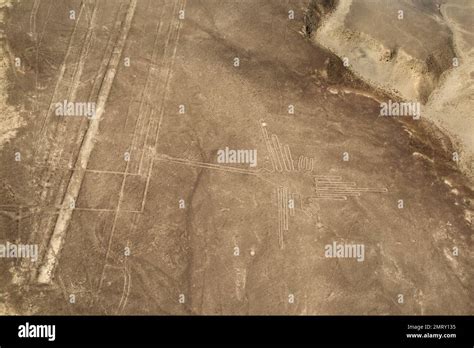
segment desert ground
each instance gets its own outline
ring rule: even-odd
[[[468,11],[442,1],[440,5],[449,25],[431,14],[435,10],[421,1],[392,1],[407,7],[408,25],[398,27],[400,41],[390,41],[389,16],[397,24],[397,6],[371,7],[371,2],[228,0],[3,0],[0,4],[0,85],[0,245],[15,244],[38,246],[38,258],[0,257],[0,314],[146,314],[263,315],[368,314],[473,314],[472,289],[472,240],[473,188],[467,147],[472,138],[472,50]],[[380,117],[380,103],[413,98],[422,102],[422,118]],[[221,162],[218,154],[225,149],[255,150],[256,163]],[[328,257],[328,245],[363,245],[363,257]],[[400,54],[385,67],[373,61],[374,52],[385,52],[385,42],[391,42]],[[458,49],[464,51],[458,73],[449,65]],[[360,50],[356,50],[336,33],[349,33]],[[461,97],[447,83],[468,85]],[[404,71],[408,60],[419,74]],[[447,112],[457,115],[454,120],[441,117]],[[453,34],[460,47],[452,46]]]
[[[322,19],[313,40],[338,55],[342,59],[347,59],[347,68],[376,88],[381,88],[387,93],[395,94],[406,100],[419,100],[422,104],[422,115],[446,136],[459,154],[459,167],[472,181],[474,170],[474,112],[472,107],[474,92],[473,63],[474,36],[473,32],[474,4],[471,0],[449,1],[413,1],[409,0],[387,1],[355,0],[340,0],[329,15]],[[313,1],[312,6],[317,7],[321,1]]]

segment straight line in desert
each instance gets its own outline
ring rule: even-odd
[[[191,160],[181,158],[177,158],[165,155],[160,155],[155,158],[160,161],[165,161],[173,163],[181,164],[194,167],[199,167],[203,168],[210,169],[220,170],[233,173],[237,173],[251,175],[257,175],[260,173],[255,170],[250,170],[234,167],[229,166],[210,163]]]
[[[93,84],[91,88],[89,93],[88,100],[91,101],[94,95],[98,94],[100,92],[101,77],[105,75],[108,65],[109,59],[106,58],[112,53],[108,52],[113,50],[113,32],[117,32],[121,26],[120,15],[122,11],[124,4],[125,3],[121,2],[120,3],[111,32],[108,37],[107,43],[104,47],[104,52],[102,56],[101,62],[97,71],[96,75],[93,79]],[[82,129],[87,128],[87,119],[83,118],[80,125],[80,131],[78,133],[74,142],[75,144],[75,148],[79,148],[84,138],[86,129],[84,130]],[[73,152],[68,161],[68,166],[71,167],[74,165],[75,159],[74,161],[75,155]]]
[[[150,159],[150,163],[143,197],[141,209],[143,213],[145,208],[145,204],[153,171],[154,163],[154,156],[153,156],[156,152],[161,126],[163,120],[165,108],[164,105],[166,101],[169,91],[168,87],[171,76],[171,72],[173,68],[177,50],[180,34],[181,25],[182,25],[180,20],[177,24],[176,35],[176,40],[171,55],[170,64],[167,70],[164,85],[164,90],[162,94],[162,98],[160,106],[160,110],[159,119],[156,132],[154,141],[154,145],[152,155]],[[185,0],[180,3],[180,8],[184,10],[186,6],[186,0]],[[169,41],[169,36],[163,55],[165,56]]]
[[[47,110],[43,118],[42,123],[39,134],[36,140],[35,145],[35,157],[39,150],[39,146],[41,141],[45,135],[45,130],[46,124],[48,117],[52,111],[53,107],[59,87],[64,77],[66,69],[67,61],[71,52],[72,46],[77,28],[82,13],[85,5],[86,4],[82,3],[81,4],[80,10],[67,47],[65,57],[64,55],[63,61],[60,68],[60,72]]]
[[[79,87],[85,63],[88,56],[89,52],[92,42],[92,37],[94,29],[96,25],[96,17],[98,9],[98,5],[99,4],[95,3],[93,11],[89,21],[87,32],[82,45],[78,62],[75,66],[72,77],[71,83],[68,87],[67,96],[67,101],[75,101],[77,93],[78,87]],[[56,133],[66,133],[67,126],[67,122],[60,122],[55,128]],[[62,156],[62,150],[58,156],[53,155],[50,163],[54,161],[60,164]],[[54,153],[54,148],[52,152]]]
[[[55,146],[49,145],[46,139],[47,132],[46,128],[42,130],[43,136],[37,140],[37,144],[34,157],[38,154],[48,160],[49,164],[41,174],[41,180],[46,182],[50,180],[54,174],[58,163],[60,163],[64,148],[60,146]],[[71,49],[74,45],[75,37],[80,20],[85,6],[85,3],[82,3],[77,21],[76,21],[60,71],[60,75],[57,80],[55,88],[43,122],[43,126],[47,127],[46,123],[52,112],[53,102],[60,94],[60,87],[63,82],[67,69],[68,63],[71,53]],[[88,20],[88,36],[83,40],[78,60],[79,63],[75,66],[72,76],[73,80],[68,88],[70,93],[75,96],[77,86],[72,85],[75,79],[80,80],[83,68],[77,69],[79,64],[85,60],[91,40],[92,29],[93,29],[97,4],[94,9],[94,15]],[[54,219],[48,218],[45,220],[40,220],[32,230],[30,238],[35,239],[37,233],[41,230],[50,231],[54,223]],[[56,136],[65,133],[64,128],[67,126],[62,122],[53,124],[51,132]],[[49,187],[43,187],[41,194],[41,200],[45,200],[49,191]],[[60,204],[56,201],[62,198],[56,195],[55,204]],[[43,29],[42,39],[45,29]],[[47,9],[49,14],[50,8]]]
[[[157,38],[161,30],[161,20],[157,27],[154,43],[151,61],[150,62],[145,84],[141,93],[139,108],[139,114],[135,126],[130,149],[130,154],[139,147],[136,144],[138,135],[137,132],[142,116],[141,118],[143,107],[146,106],[145,99],[149,99],[148,91],[151,87],[152,81],[150,78],[150,74],[152,69],[152,63],[155,59]],[[104,278],[112,244],[121,206],[124,198],[124,192],[126,181],[126,176],[124,175],[122,179],[117,206],[116,207],[111,230],[108,240],[104,263],[102,269],[97,290],[97,295],[101,290]],[[127,174],[130,167],[130,161],[127,161],[125,171]],[[170,22],[170,33],[168,36],[168,43],[172,29],[173,21]],[[173,13],[176,6],[176,2],[173,7]],[[149,111],[153,113],[153,109]],[[150,114],[151,119],[153,115]],[[176,41],[175,45],[177,45]]]
[[[137,0],[131,0],[127,12],[117,43],[114,48],[106,74],[97,100],[96,117],[90,121],[85,137],[80,149],[76,164],[76,167],[82,169],[73,172],[64,197],[63,203],[75,202],[78,197],[85,173],[96,139],[98,133],[100,120],[104,112],[106,103],[115,77],[122,53],[131,25],[137,4]],[[44,258],[44,261],[39,270],[37,281],[42,284],[48,284],[52,282],[53,274],[65,238],[66,232],[71,220],[73,209],[63,208],[60,212]]]

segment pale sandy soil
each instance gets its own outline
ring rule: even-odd
[[[431,120],[451,136],[460,150],[460,163],[465,172],[472,178],[474,171],[474,112],[472,107],[474,100],[474,34],[472,30],[472,23],[466,22],[466,16],[474,17],[474,3],[470,1],[461,1],[454,3],[449,3],[441,5],[441,11],[453,33],[455,49],[460,61],[459,66],[445,73],[439,88],[434,91],[422,112]]]
[[[119,63],[90,158],[51,285],[40,284],[32,275],[41,266],[60,211],[72,207],[64,194],[74,177],[70,168],[79,157],[88,122],[75,118],[59,119],[49,111],[52,102],[76,95],[76,101],[96,101],[114,56],[121,52],[120,35],[130,1],[41,0],[39,7],[32,1],[20,2],[12,8],[7,32],[12,53],[24,57],[26,71],[11,80],[10,97],[28,111],[27,124],[0,152],[0,203],[9,205],[0,217],[0,241],[18,240],[39,246],[41,261],[15,267],[15,260],[0,263],[0,302],[0,313],[12,309],[21,314],[338,314],[472,314],[470,284],[472,271],[470,193],[463,185],[464,179],[419,122],[406,122],[377,117],[381,97],[351,76],[335,56],[299,34],[308,1],[218,1],[139,0],[122,54],[133,62],[128,67]],[[226,146],[259,151],[258,172],[215,164],[216,151]],[[366,261],[325,258],[324,248],[333,241],[365,244]],[[362,194],[338,199],[319,194],[318,177],[336,179],[360,189]],[[39,58],[31,48],[35,36],[24,32],[33,17],[36,28],[45,28]],[[82,5],[84,15],[97,13],[97,26],[92,17],[82,16],[74,23],[62,14],[73,8],[79,13]],[[289,192],[297,199],[293,217],[282,203]],[[11,161],[15,149],[22,150],[22,163]],[[314,168],[299,167],[299,159],[314,161]],[[186,19],[180,20],[176,15],[178,8],[185,9]],[[288,20],[288,10],[295,9],[297,20]],[[180,105],[186,105],[186,114],[177,114]],[[288,114],[289,103],[297,108],[295,114]],[[184,210],[177,205],[182,197],[187,204]],[[404,294],[405,303],[397,303],[397,295]],[[233,66],[233,58],[240,57],[240,67]],[[347,151],[352,159],[344,161],[341,154]],[[406,203],[402,210],[396,204],[400,198]],[[129,160],[124,160],[124,151],[131,151]],[[288,302],[288,295],[295,295],[295,303]],[[453,246],[461,252],[454,258]],[[285,162],[282,147],[290,159]]]
[[[376,11],[370,2],[346,0],[341,0],[333,13],[326,17],[314,36],[314,41],[333,52],[342,59],[347,58],[349,63],[348,68],[368,83],[403,99],[422,102],[422,117],[431,121],[449,137],[460,157],[459,164],[464,173],[472,179],[474,158],[474,115],[471,107],[474,93],[473,80],[474,38],[469,20],[473,14],[474,3],[468,1],[448,2],[441,5],[440,13],[424,14],[417,17],[417,21],[403,24],[395,18],[397,7],[403,8],[407,19],[417,15],[419,9],[409,2],[399,1],[392,4],[378,4],[380,16],[373,16],[373,20],[369,22],[361,20],[364,9]],[[440,75],[439,69],[452,60],[452,53],[459,58],[460,65],[456,68],[444,67],[445,72]],[[430,54],[435,57],[435,67],[428,65]],[[429,34],[429,27],[437,33],[436,37]],[[422,41],[424,46],[419,46]]]
[[[7,91],[7,82],[8,80],[7,75],[10,68],[10,58],[5,46],[6,44],[3,38],[3,33],[0,29],[0,148],[8,141],[16,136],[18,128],[20,128],[24,123],[21,118],[17,109],[8,104],[7,99],[8,94]],[[4,23],[5,9],[9,4],[11,2],[4,0],[0,0],[0,24]]]
[[[378,39],[370,30],[362,30],[361,26],[363,17],[353,13],[353,0],[341,0],[333,13],[324,20],[314,36],[315,42],[325,47],[343,59],[347,58],[349,63],[347,67],[360,77],[372,84],[382,88],[400,97],[410,100],[417,100],[421,98],[422,91],[419,86],[423,83],[433,84],[431,76],[422,75],[422,71],[426,68],[424,62],[412,53],[407,53],[404,47],[397,47],[397,54],[391,59],[385,58],[392,48],[392,38],[383,41]],[[347,23],[348,18],[356,16],[355,28],[350,28]]]
[[[22,126],[23,122],[17,110],[7,103],[7,87],[6,83],[8,80],[7,75],[10,68],[10,62],[3,37],[3,32],[0,28],[0,148],[2,148],[3,144],[16,136],[18,128]],[[0,315],[13,315],[17,314],[8,302],[6,294],[0,294]],[[4,0],[0,0],[0,24],[4,24],[5,12],[6,7],[10,5],[10,1]]]

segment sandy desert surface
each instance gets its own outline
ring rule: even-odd
[[[474,39],[473,28],[474,4],[471,0],[451,1],[403,1],[341,0],[333,7],[333,11],[325,17],[314,36],[314,41],[335,53],[342,59],[347,59],[348,68],[376,88],[380,88],[405,100],[416,100],[422,103],[422,116],[432,122],[448,136],[459,153],[459,166],[472,181],[474,169],[474,112],[472,107],[474,95],[473,59]]]
[[[0,17],[0,312],[4,314],[277,314],[298,315],[333,314],[472,314],[472,216],[473,212],[472,157],[473,94],[472,1],[382,1],[373,6],[373,1],[151,0],[2,0]],[[410,102],[421,104],[421,117],[381,117],[382,104]]]

